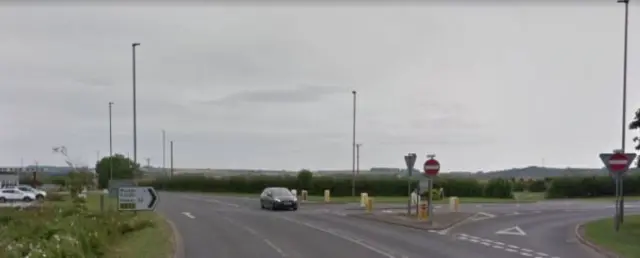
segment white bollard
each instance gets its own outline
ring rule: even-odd
[[[458,212],[459,210],[459,201],[458,197],[450,197],[449,200],[449,208],[451,212]]]
[[[292,189],[290,190],[293,195],[296,196],[297,196],[297,190],[296,189]]]
[[[418,195],[414,192],[412,192],[411,195],[411,204],[413,205],[417,205],[418,201]]]
[[[362,193],[361,194],[361,201],[360,205],[361,207],[365,207],[368,201],[368,194],[364,192]]]

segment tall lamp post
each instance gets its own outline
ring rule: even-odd
[[[355,195],[356,169],[356,116],[356,105],[357,93],[354,89],[352,92],[353,98],[353,118],[352,139],[352,196],[356,196]]]
[[[622,127],[621,150],[624,154],[626,145],[625,143],[626,135],[626,117],[627,83],[627,73],[628,39],[628,27],[629,5],[629,0],[619,0],[616,2],[625,4],[624,30],[624,36],[623,59],[623,82],[622,105]],[[619,183],[617,191],[619,191],[620,199],[619,203],[620,215],[620,222],[623,222],[624,212],[624,202],[623,183]]]
[[[162,156],[163,154],[162,163],[163,169],[162,171],[165,175],[166,177],[166,133],[164,129],[162,131]]]
[[[108,104],[109,108],[109,179],[112,180],[113,178],[113,164],[112,159],[113,155],[112,136],[112,105],[114,104],[113,102],[109,102]]]
[[[362,145],[363,144],[360,143],[356,144],[356,175],[359,175],[360,169],[360,148]]]
[[[133,119],[133,156],[134,164],[137,164],[137,116],[136,93],[136,47],[141,45],[139,44],[141,43],[132,43],[132,61],[133,83]],[[134,172],[134,176],[135,178],[135,174]]]

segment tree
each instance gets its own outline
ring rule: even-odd
[[[116,154],[111,157],[111,162],[109,157],[103,157],[96,165],[96,172],[98,175],[98,187],[102,189],[107,188],[110,178],[115,179],[134,179],[134,171],[139,171],[139,164],[135,163],[130,159],[121,154]],[[111,172],[110,165],[113,164],[113,169]],[[112,175],[110,176],[110,172]]]
[[[311,188],[312,184],[313,174],[308,170],[304,169],[300,171],[297,176],[298,186],[300,189],[301,190],[305,189],[308,190]]]
[[[638,109],[635,113],[633,121],[629,124],[629,129],[632,130],[639,130],[640,132],[640,109]],[[633,138],[633,141],[636,143],[635,150],[640,150],[640,137],[637,136]],[[637,166],[640,167],[640,162],[636,162]]]

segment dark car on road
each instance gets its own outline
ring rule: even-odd
[[[269,187],[264,189],[260,197],[261,208],[274,210],[281,209],[294,210],[294,211],[298,209],[298,200],[289,189],[280,187]]]

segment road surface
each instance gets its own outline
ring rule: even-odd
[[[181,193],[173,193],[161,192],[158,211],[170,219],[176,226],[181,235],[184,248],[184,258],[280,258],[284,257],[299,258],[411,258],[426,257],[449,258],[471,257],[502,258],[521,257],[504,251],[461,240],[449,235],[395,226],[349,217],[336,206],[328,208],[323,205],[307,205],[294,212],[261,210],[257,199],[240,198]]]
[[[219,196],[202,194],[161,192],[158,211],[173,221],[181,235],[184,249],[184,258],[250,258],[254,257],[267,258],[342,258],[411,258],[433,257],[440,258],[464,258],[468,257],[507,258],[523,257],[542,258],[591,258],[602,257],[576,242],[574,231],[575,225],[580,222],[610,215],[613,210],[608,203],[562,202],[544,202],[533,204],[513,204],[463,205],[463,210],[478,212],[476,216],[451,229],[441,232],[420,230],[363,220],[347,216],[356,205],[304,205],[297,212],[260,210],[258,198]],[[629,203],[627,208],[630,213],[638,211],[640,204]],[[387,207],[394,210],[394,204]]]

